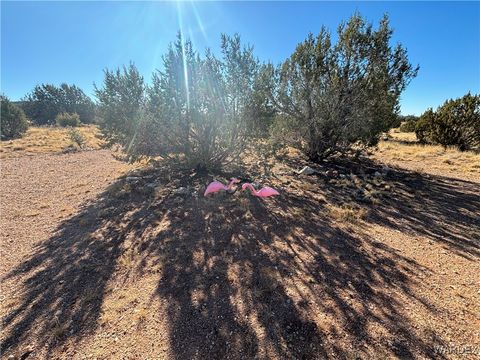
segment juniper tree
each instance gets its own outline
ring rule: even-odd
[[[323,27],[317,36],[310,34],[280,67],[267,66],[263,75],[264,85],[270,99],[278,111],[282,120],[294,124],[287,127],[297,133],[288,137],[302,139],[297,144],[311,159],[317,161],[335,152],[347,150],[351,144],[358,142],[367,145],[375,144],[378,140],[380,133],[387,130],[396,120],[399,108],[399,97],[411,79],[416,75],[418,70],[409,63],[406,50],[400,45],[393,47],[390,44],[392,34],[387,15],[382,19],[377,30],[356,13],[347,23],[343,23],[338,27],[338,42],[333,43],[329,32]]]
[[[422,142],[428,142],[445,146],[456,146],[461,150],[468,150],[480,147],[480,95],[472,95],[469,93],[461,98],[448,100],[435,111],[429,109],[422,115],[417,123],[415,131],[418,139]]]
[[[17,138],[22,136],[27,130],[29,125],[29,121],[24,113],[21,108],[12,103],[6,96],[0,94],[0,106],[1,110],[0,123],[0,139],[5,140]]]
[[[208,49],[203,57],[193,49],[191,41],[185,39],[179,34],[175,42],[170,45],[167,52],[163,57],[163,67],[152,74],[151,85],[145,86],[143,79],[134,65],[115,72],[106,71],[103,86],[96,89],[102,126],[110,141],[122,144],[133,159],[146,155],[170,157],[177,155],[185,160],[189,166],[201,169],[217,167],[237,157],[243,148],[247,134],[247,124],[252,115],[252,96],[258,71],[258,62],[253,56],[253,48],[242,46],[239,36],[222,36],[221,49],[221,57],[218,58]]]

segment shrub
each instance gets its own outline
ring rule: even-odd
[[[407,120],[401,124],[399,128],[400,132],[404,132],[405,133],[410,132],[414,132],[416,128],[416,120]]]
[[[420,143],[427,143],[431,142],[430,135],[431,124],[432,124],[434,120],[435,114],[431,108],[430,108],[422,114],[419,119],[416,123],[415,128],[415,132],[416,136]]]
[[[69,126],[74,127],[80,125],[80,119],[78,114],[76,113],[65,113],[65,112],[57,115],[55,118],[56,123],[58,126],[65,127]]]
[[[399,97],[411,79],[416,75],[418,68],[413,68],[408,61],[406,50],[399,45],[394,48],[389,45],[392,33],[387,16],[383,18],[378,29],[374,30],[360,15],[354,15],[348,22],[339,26],[337,43],[332,44],[331,37],[324,27],[315,38],[311,33],[305,41],[299,44],[293,54],[279,67],[268,66],[265,70],[263,80],[270,98],[276,109],[283,117],[282,121],[291,121],[294,125],[287,127],[295,133],[292,138],[301,139],[299,146],[311,160],[318,161],[336,152],[347,151],[352,144],[373,145],[378,142],[381,133],[388,130],[397,120]]]
[[[138,139],[138,130],[143,118],[142,110],[144,110],[145,88],[144,80],[133,63],[127,67],[124,66],[122,72],[119,68],[115,71],[105,70],[103,88],[98,88],[95,84],[95,93],[99,103],[99,118],[98,122],[106,137],[110,144],[118,143],[122,145],[126,148]],[[129,153],[133,149],[126,149]]]
[[[460,150],[468,150],[480,147],[480,96],[468,94],[460,98],[447,101],[434,112],[432,109],[427,110],[420,118],[416,126],[415,132],[420,142],[428,142],[445,146],[455,146]]]
[[[25,114],[21,108],[10,102],[8,98],[2,95],[0,97],[1,116],[0,119],[0,138],[3,140],[12,139],[20,137],[25,133],[29,126],[29,122]]]
[[[133,64],[115,72],[106,71],[102,89],[94,87],[99,103],[100,125],[111,142],[121,143],[132,159],[144,156],[152,156],[157,155],[166,157],[181,155],[188,162],[188,166],[199,169],[215,168],[237,157],[246,141],[248,121],[252,119],[252,101],[254,90],[255,78],[258,73],[258,62],[254,59],[251,47],[242,47],[239,36],[229,37],[223,35],[221,44],[222,56],[219,60],[208,50],[203,58],[195,52],[190,41],[186,41],[179,35],[163,58],[163,69],[154,73],[152,77],[152,85],[146,89],[143,79]]]
[[[83,147],[85,143],[85,139],[83,135],[76,129],[74,128],[70,128],[68,133],[69,137],[73,144],[74,144],[80,148],[84,148]]]

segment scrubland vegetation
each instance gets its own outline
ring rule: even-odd
[[[21,108],[11,103],[5,96],[0,96],[1,117],[0,136],[1,140],[7,140],[17,138],[22,136],[26,131],[29,125],[28,120]]]
[[[80,126],[74,130],[68,128],[54,127],[39,127],[33,126],[28,129],[23,137],[18,139],[0,142],[0,159],[22,156],[31,156],[39,154],[57,154],[70,151],[75,149],[80,150],[83,146],[83,149],[99,149],[103,146],[104,141],[100,131],[96,125]]]
[[[443,350],[452,345],[475,345],[478,337],[480,229],[478,211],[480,207],[479,96],[469,94],[419,116],[399,116],[399,97],[420,69],[409,62],[405,47],[391,45],[392,31],[386,16],[376,28],[357,14],[339,27],[336,43],[326,28],[300,42],[291,56],[278,66],[258,61],[252,46],[242,44],[240,36],[222,36],[220,55],[194,48],[191,42],[179,34],[163,58],[163,66],[146,80],[132,62],[120,69],[105,70],[103,82],[95,86],[95,103],[75,85],[39,85],[17,105],[2,97],[0,222],[3,257],[0,267],[4,303],[0,310],[2,321],[2,356],[13,358],[114,359],[118,358],[193,359],[321,359],[454,358]],[[254,184],[272,186],[281,193],[277,198],[258,199],[239,189],[204,198],[205,187],[214,179],[226,181],[232,177]]]

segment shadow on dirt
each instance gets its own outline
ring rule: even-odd
[[[300,179],[302,183],[322,184],[315,190],[327,200],[319,200],[310,193],[282,189],[282,197],[262,200],[238,192],[206,199],[197,195],[211,178],[193,174],[176,174],[172,169],[152,169],[119,180],[91,203],[84,206],[77,215],[62,223],[54,236],[38,245],[35,254],[10,272],[4,280],[18,283],[20,301],[4,319],[3,350],[13,354],[33,338],[50,354],[64,344],[78,341],[96,331],[108,283],[115,279],[119,260],[124,253],[133,249],[140,258],[130,276],[158,276],[158,286],[154,295],[163,299],[168,317],[171,354],[176,359],[213,358],[347,358],[379,356],[408,358],[417,356],[434,357],[433,346],[443,342],[432,329],[423,328],[407,315],[404,303],[416,303],[433,313],[438,310],[411,290],[428,271],[413,260],[402,256],[398,251],[363,234],[358,235],[355,226],[336,226],[328,216],[327,203],[357,202],[372,209],[368,220],[390,227],[426,236],[465,257],[479,257],[479,245],[470,234],[478,224],[474,214],[480,207],[479,195],[474,193],[474,184],[449,179],[429,177],[392,169],[380,180],[394,188],[384,192],[379,201],[373,202],[355,192],[363,185],[352,177],[332,180],[316,177]],[[335,164],[341,174],[359,174],[369,181],[370,173],[383,170],[374,163]],[[161,270],[157,275],[147,271],[152,264],[157,264]]]
[[[370,211],[369,221],[410,234],[424,236],[434,241],[442,244],[445,248],[471,260],[476,260],[480,255],[480,217],[478,213],[480,206],[480,196],[477,183],[444,177],[423,174],[398,168],[389,168],[365,159],[356,162],[352,161],[337,162],[334,167],[339,173],[348,174],[356,174],[345,179],[337,179],[328,181],[325,190],[327,201],[339,204],[355,203],[368,207]]]

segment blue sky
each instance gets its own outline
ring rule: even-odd
[[[280,62],[292,53],[297,43],[303,40],[309,32],[317,33],[322,24],[334,32],[340,22],[357,11],[376,24],[385,12],[389,13],[394,32],[393,41],[400,42],[407,48],[412,64],[420,64],[420,71],[401,98],[402,114],[419,114],[429,107],[436,107],[448,98],[459,97],[469,91],[480,94],[480,2],[243,2],[9,2],[1,1],[1,91],[14,100],[18,100],[40,83],[73,83],[81,87],[89,95],[93,95],[93,83],[101,84],[104,68],[112,69],[133,61],[148,81],[153,70],[161,67],[161,56],[180,28],[192,39],[197,50],[202,50],[207,46],[218,52],[221,33],[231,34],[240,33],[244,41],[254,45],[256,55],[262,60]]]

